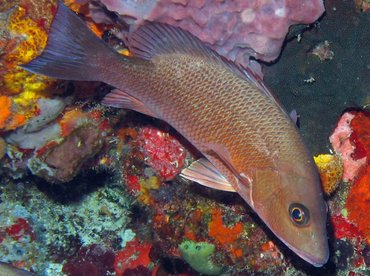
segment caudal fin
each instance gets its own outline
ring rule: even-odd
[[[97,37],[91,32],[80,18],[59,1],[58,9],[51,26],[48,38],[48,43],[42,54],[27,64],[22,65],[23,68],[31,72],[44,75],[55,78],[70,80],[103,81],[102,72],[105,67],[101,65],[112,60],[117,59],[118,54],[105,45],[102,40]]]

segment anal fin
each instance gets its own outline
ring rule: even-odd
[[[148,108],[141,101],[125,92],[118,89],[113,89],[110,93],[105,96],[102,102],[105,105],[113,107],[120,108],[130,109],[138,112],[155,118],[159,118],[157,115]]]
[[[205,158],[202,158],[192,163],[188,168],[186,168],[181,172],[181,176],[185,178],[196,182],[202,185],[212,188],[220,190],[225,191],[235,192],[235,190],[232,186],[223,175],[219,173],[217,169]]]

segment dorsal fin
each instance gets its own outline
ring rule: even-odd
[[[177,27],[162,23],[152,22],[146,22],[134,32],[126,37],[126,41],[130,51],[137,57],[148,60],[161,55],[178,53],[179,54],[186,54],[199,56],[203,58],[207,58],[210,61],[219,64],[254,85],[270,98],[287,114],[282,106],[270,90],[266,86],[260,77],[254,73],[252,69],[235,63],[220,55],[199,39],[187,31]]]
[[[145,22],[145,24],[140,27],[134,32],[126,37],[126,41],[131,52],[137,57],[148,60],[161,55],[178,53],[179,54],[186,54],[198,56],[205,58],[212,62],[219,64],[227,68],[239,76],[248,80],[246,77],[242,66],[238,65],[217,53],[199,39],[187,31],[177,27],[162,23],[152,22]]]
[[[272,99],[285,115],[290,118],[290,117],[280,102],[277,98],[265,84],[262,79],[262,77],[255,73],[254,73],[252,69],[248,67],[244,68],[245,67],[240,67],[243,71],[244,78],[250,83],[254,85],[267,96]]]
[[[152,22],[145,22],[145,24],[141,26],[134,32],[127,37],[128,46],[135,56],[146,59],[150,59],[163,54],[180,53],[195,55],[201,55],[206,57],[215,55],[215,52],[207,46],[196,37],[181,28],[162,23]]]

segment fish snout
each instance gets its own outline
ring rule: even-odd
[[[328,243],[326,235],[324,236],[319,238],[318,241],[312,243],[306,247],[303,247],[303,251],[302,249],[292,248],[288,245],[297,255],[315,267],[321,267],[327,263],[330,255]]]
[[[327,263],[330,255],[329,253],[329,249],[328,248],[320,252],[323,254],[317,254],[313,256],[310,256],[310,263],[315,267],[321,267]]]

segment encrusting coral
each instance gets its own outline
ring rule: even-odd
[[[324,154],[320,155],[316,156],[315,155],[314,160],[318,168],[320,176],[323,189],[326,195],[332,194],[338,186],[342,179],[343,172],[342,163],[340,157],[336,155]]]
[[[32,74],[22,69],[18,65],[26,63],[30,61],[40,53],[46,45],[47,39],[47,32],[51,22],[56,6],[55,1],[42,0],[37,3],[32,2],[13,1],[4,4],[1,8],[0,26],[5,30],[1,32],[0,39],[0,47],[1,51],[0,60],[0,81],[2,102],[4,102],[6,97],[7,105],[2,107],[1,114],[7,114],[8,116],[6,123],[3,117],[0,123],[0,131],[5,131],[14,129],[25,124],[28,118],[35,116],[35,110],[37,110],[37,99],[49,94],[55,86],[55,81],[45,77]]]
[[[213,254],[215,253],[215,245],[205,242],[198,242],[198,243],[191,241],[184,241],[179,245],[179,249],[183,258],[188,262],[193,269],[200,273],[207,275],[218,275],[222,272],[222,268],[212,261]]]

